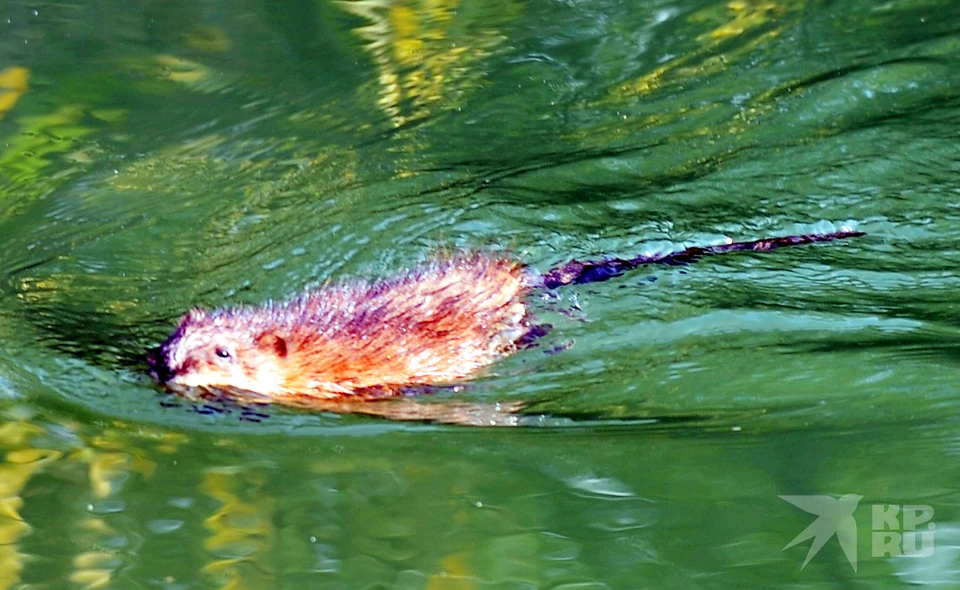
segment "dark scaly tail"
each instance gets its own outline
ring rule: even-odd
[[[684,265],[698,261],[704,256],[740,250],[761,251],[771,250],[782,247],[837,240],[865,235],[864,232],[850,230],[823,234],[811,234],[777,237],[746,242],[739,242],[703,247],[691,247],[680,251],[647,256],[641,255],[631,259],[612,258],[594,261],[582,261],[574,260],[548,271],[542,275],[542,286],[551,289],[571,284],[581,284],[605,281],[637,267],[650,264]]]

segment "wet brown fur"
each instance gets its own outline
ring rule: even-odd
[[[176,331],[148,357],[152,375],[164,386],[192,398],[223,394],[251,402],[277,402],[296,407],[369,414],[404,420],[427,420],[450,423],[516,425],[521,402],[505,404],[422,404],[400,399],[387,404],[366,403],[371,399],[396,398],[408,387],[450,383],[467,377],[544,333],[544,329],[531,325],[523,298],[529,290],[604,281],[645,264],[690,264],[705,256],[736,251],[759,251],[860,236],[864,233],[846,227],[831,233],[795,235],[685,249],[675,252],[581,262],[574,260],[539,275],[514,261],[480,253],[445,256],[388,280],[350,282],[320,288],[286,302],[205,312],[196,308],[184,317]]]
[[[484,254],[468,254],[444,258],[406,272],[398,277],[370,282],[358,281],[323,287],[286,302],[211,311],[193,310],[182,319],[178,329],[160,348],[151,364],[158,379],[171,389],[184,393],[209,390],[251,392],[269,401],[292,402],[299,399],[357,399],[397,395],[402,386],[440,384],[463,379],[516,349],[517,343],[530,329],[523,297],[531,285],[527,270],[520,263]]]

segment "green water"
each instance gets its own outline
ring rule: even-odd
[[[948,0],[804,2],[578,2],[514,1],[214,2],[6,2],[0,10],[0,588],[678,588],[960,587],[960,385],[960,314],[953,302],[960,275],[960,6]],[[387,276],[445,249],[498,249],[542,271],[569,260],[837,229],[845,225],[867,232],[865,238],[759,254],[729,254],[685,267],[650,267],[609,282],[535,295],[531,306],[555,327],[542,344],[493,366],[461,392],[442,392],[423,403],[525,401],[525,427],[481,429],[271,409],[262,421],[245,420],[237,408],[211,413],[161,394],[145,374],[142,351],[164,339],[187,308],[276,300],[340,276]],[[778,496],[863,496],[830,530],[853,532],[847,554],[833,535],[803,568],[813,537],[785,549],[816,517]],[[903,508],[891,522],[892,506],[925,506],[913,558],[883,552],[883,535],[902,532],[921,509]],[[904,535],[891,553],[910,551]]]

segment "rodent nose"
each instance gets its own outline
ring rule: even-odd
[[[146,362],[149,368],[152,377],[161,384],[165,384],[176,374],[167,366],[165,355],[162,347],[156,347],[147,351],[146,358]]]

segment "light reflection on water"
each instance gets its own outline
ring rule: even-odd
[[[187,582],[199,573],[214,586],[240,580],[253,585],[326,581],[340,585],[363,579],[398,584],[416,571],[421,584],[447,577],[512,584],[604,583],[627,587],[640,573],[652,583],[709,575],[726,584],[878,579],[891,575],[916,582],[933,581],[949,572],[954,495],[937,483],[953,475],[949,453],[943,450],[950,431],[923,424],[916,438],[892,443],[877,436],[890,429],[754,434],[747,432],[707,433],[688,428],[659,434],[634,428],[589,429],[530,432],[455,429],[371,437],[324,437],[252,434],[245,438],[62,424],[37,427],[10,421],[4,430],[5,462],[7,492],[29,498],[23,513],[29,529],[4,528],[19,549],[5,558],[10,565],[50,552],[77,556],[58,570],[76,581],[118,575],[132,568],[151,579]],[[783,545],[810,523],[778,495],[824,493],[864,495],[854,516],[861,531],[859,570],[854,574],[837,548],[829,544],[802,572],[798,567],[807,547],[783,551]],[[870,556],[871,505],[928,504],[935,508],[938,552],[936,562],[922,569],[903,559]],[[25,581],[42,578],[42,572],[27,566]],[[35,447],[33,451],[10,449],[26,440]],[[71,441],[54,433],[72,428]]]

